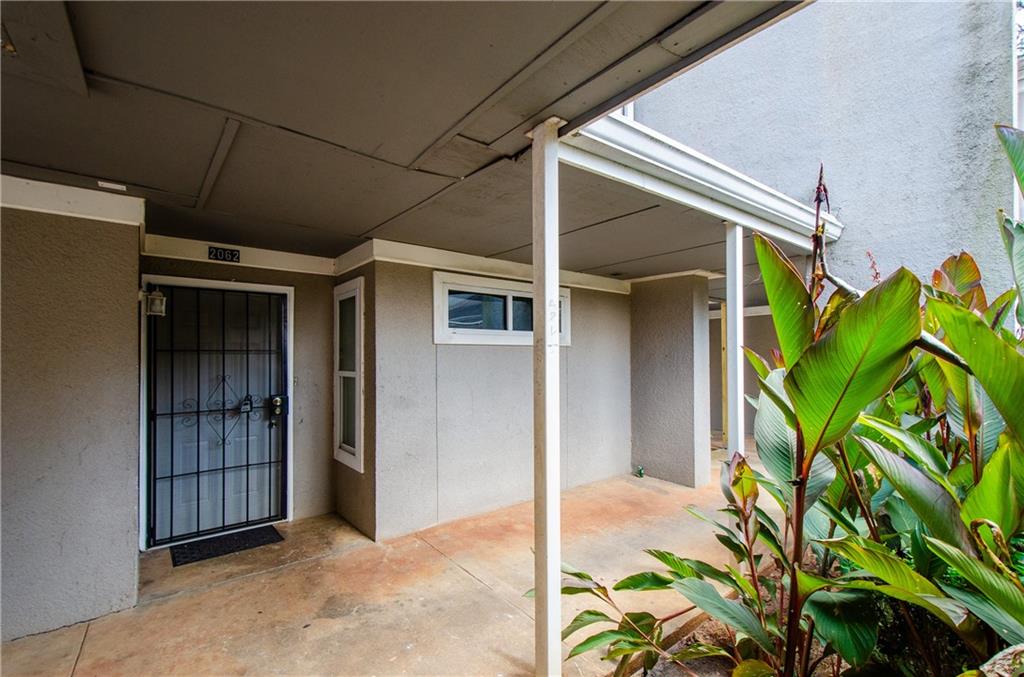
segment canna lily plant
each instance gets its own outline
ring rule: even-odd
[[[900,669],[906,674],[958,674],[1024,642],[1024,346],[1010,325],[1024,316],[1019,296],[1024,280],[1024,224],[1010,222],[1001,212],[999,226],[1017,286],[988,301],[976,261],[964,252],[945,260],[926,284],[902,267],[863,293],[830,273],[821,218],[813,240],[813,272],[807,281],[772,241],[755,234],[755,247],[781,351],[771,362],[747,349],[747,356],[759,379],[761,392],[755,400],[754,438],[762,472],[738,454],[724,465],[720,476],[726,505],[715,517],[691,511],[710,525],[735,562],[722,568],[662,551],[647,551],[664,569],[639,573],[606,587],[587,574],[567,566],[564,594],[592,594],[612,611],[583,611],[564,629],[563,638],[597,624],[612,624],[578,643],[569,655],[598,650],[617,663],[616,675],[668,661],[691,673],[692,661],[712,657],[732,663],[735,676],[812,675],[828,662],[833,673]],[[733,633],[728,645],[674,645],[667,624],[695,606]],[[620,610],[612,596],[616,590],[676,590],[692,605],[666,617]],[[1024,191],[1024,133],[1008,128],[997,129]],[[878,631],[883,626],[910,639],[901,656],[888,655]],[[828,191],[820,175],[815,209],[828,208]],[[783,514],[779,523],[758,503],[773,501]]]

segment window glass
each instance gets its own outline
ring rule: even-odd
[[[356,367],[356,296],[351,296],[338,301],[339,340],[339,371],[355,371]]]
[[[448,322],[449,328],[458,329],[464,328],[473,329],[506,330],[506,296],[498,295],[457,291],[448,291]]]
[[[355,448],[356,440],[355,427],[356,429],[356,379],[353,377],[342,377],[342,382],[341,443],[350,448]]]
[[[533,319],[532,298],[515,296],[513,299],[513,330],[518,331],[532,331],[533,327]]]

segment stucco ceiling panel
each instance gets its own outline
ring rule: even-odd
[[[640,212],[627,215],[562,235],[560,242],[560,258],[562,267],[574,271],[592,270],[623,261],[631,261],[659,255],[668,252],[720,242],[724,237],[724,231],[719,221],[702,213],[671,204],[663,204]],[[529,264],[532,258],[530,247],[525,247],[500,257]]]
[[[149,201],[146,206],[147,232],[153,234],[256,247],[319,256],[334,257],[360,244],[362,240],[345,236],[335,232],[291,224],[285,224],[253,219],[245,219],[226,214],[202,210],[163,206]]]
[[[88,69],[222,107],[405,165],[589,13],[598,3],[475,2],[211,3],[142,3],[70,3],[70,12],[84,66]]]
[[[122,86],[99,83],[92,86],[88,97],[5,74],[3,78],[2,135],[2,155],[5,160],[196,196],[224,123],[223,116],[151,92]]]
[[[662,30],[693,11],[699,3],[630,2],[621,4],[617,10],[548,62],[545,66],[508,93],[468,127],[465,133],[473,138],[490,142],[502,137],[510,130],[519,127],[525,120],[539,116],[541,111],[564,96],[568,89],[581,86],[589,91],[598,92],[594,82],[588,82],[596,72],[610,66],[656,36]],[[652,43],[650,48],[630,57],[631,68],[622,73],[625,77],[610,77],[608,84],[618,91],[640,72],[665,67],[677,59]],[[599,102],[596,97],[589,103],[594,106]]]
[[[489,256],[531,243],[531,166],[528,154],[518,160],[499,163],[456,185],[428,205],[410,212],[371,232],[369,236]],[[560,230],[566,231],[639,210],[656,204],[650,196],[627,186],[563,165],[560,169]]]
[[[242,125],[232,146],[207,204],[208,209],[273,221],[295,223],[326,229],[345,235],[356,236],[447,186],[452,180],[430,174],[410,172],[386,163],[365,158],[293,133],[271,128]]]

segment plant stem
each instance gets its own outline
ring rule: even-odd
[[[878,542],[881,542],[877,528],[870,510],[864,500],[857,483],[855,475],[846,453],[844,444],[841,440],[836,446],[846,475],[845,480],[848,486],[851,490],[864,518],[872,539]]]
[[[753,516],[741,512],[743,533],[746,546],[747,561],[751,582],[754,589],[757,603],[757,612],[759,620],[762,626],[766,626],[764,606],[764,602],[758,580],[756,564],[754,560],[753,549],[754,545],[751,538],[749,527],[749,519]]]
[[[787,605],[786,640],[783,675],[789,677],[795,674],[796,659],[802,638],[800,627],[800,610],[802,599],[799,591],[797,575],[802,558],[803,548],[803,528],[807,470],[804,463],[804,441],[802,431],[798,424],[796,434],[796,443],[794,468],[799,472],[794,482],[794,501],[792,512],[793,546],[790,567],[790,590]]]
[[[801,674],[806,677],[811,674],[809,669],[811,648],[812,648],[812,639],[814,635],[814,622],[813,618],[808,618],[808,629],[806,635],[806,640],[804,643],[800,662]]]
[[[686,607],[679,611],[670,614],[662,618],[658,619],[659,624],[663,624],[668,621],[672,620],[689,612],[695,609],[697,607],[695,605],[691,605]]]

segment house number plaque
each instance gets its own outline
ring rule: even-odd
[[[208,259],[216,261],[240,263],[240,250],[235,249],[211,246],[208,246]]]

